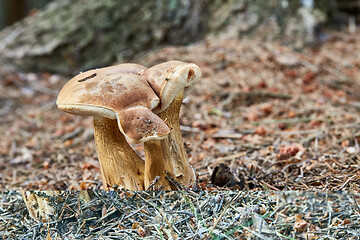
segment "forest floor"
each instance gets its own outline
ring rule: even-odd
[[[344,191],[334,192],[292,191],[202,191],[198,192],[188,191],[174,191],[170,192],[158,191],[153,192],[145,191],[131,192],[93,191],[94,195],[91,201],[85,202],[79,199],[78,191],[69,191],[61,194],[54,200],[49,196],[50,202],[56,202],[55,213],[50,221],[46,222],[36,221],[30,218],[20,194],[16,192],[0,193],[0,236],[4,239],[65,239],[186,239],[212,239],[216,240],[227,239],[260,239],[264,240],[279,239],[345,239],[359,239],[360,233],[359,215],[360,211],[359,205],[360,197],[359,193],[348,193]]]
[[[179,237],[185,239],[184,231],[192,234],[190,239],[244,239],[322,239],[359,239],[359,207],[360,119],[360,35],[337,32],[330,32],[328,41],[314,48],[295,51],[277,42],[266,42],[254,39],[223,39],[215,37],[186,47],[168,47],[144,54],[136,62],[148,66],[174,59],[196,63],[202,70],[203,78],[184,102],[181,112],[181,126],[190,161],[198,176],[198,183],[189,192],[143,192],[135,193],[97,192],[91,203],[82,205],[76,196],[77,192],[66,192],[57,211],[60,218],[46,224],[31,220],[19,193],[5,192],[0,194],[0,236],[11,238],[22,235],[22,239],[51,239],[70,232],[68,239],[84,236],[100,239],[114,239],[118,237],[138,238],[155,236],[167,239]],[[93,136],[92,119],[66,114],[56,108],[55,100],[61,88],[71,78],[47,73],[19,73],[13,71],[5,65],[0,65],[0,190],[81,190],[86,189],[103,190]],[[142,155],[142,145],[132,145]],[[305,190],[297,192],[280,192],[276,190]],[[222,187],[222,179],[231,179]],[[244,191],[215,191],[215,190],[240,190]],[[220,178],[222,172],[228,177]]]
[[[175,59],[196,63],[202,70],[203,78],[184,102],[181,112],[181,124],[190,162],[198,176],[200,189],[209,190],[218,189],[211,183],[210,178],[216,166],[220,165],[212,181],[220,185],[224,184],[217,178],[224,172],[236,179],[221,189],[278,190],[359,190],[360,136],[360,35],[330,32],[328,41],[314,49],[295,51],[278,43],[246,39],[241,40],[214,38],[184,47],[168,47],[144,54],[137,62],[148,67],[161,62]],[[39,190],[59,189],[63,190],[102,189],[99,167],[93,137],[92,118],[71,115],[58,110],[55,103],[59,91],[70,78],[46,73],[14,73],[4,66],[0,70],[0,159],[0,190],[34,189]],[[142,145],[134,145],[135,149],[142,155]]]

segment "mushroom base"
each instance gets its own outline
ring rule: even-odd
[[[116,119],[111,119],[100,117],[94,117],[94,128],[95,132],[94,134],[98,157],[99,158],[103,181],[104,188],[107,189],[110,187],[121,186],[129,190],[144,190],[144,171],[145,165],[144,160],[137,155],[129,145],[124,136],[120,131]]]
[[[178,190],[174,184],[166,178],[168,176],[185,187],[192,185],[195,180],[195,175],[193,170],[188,161],[186,151],[180,129],[179,118],[180,107],[181,107],[183,94],[181,92],[173,101],[166,110],[157,115],[168,124],[171,129],[170,134],[165,139],[148,141],[144,143],[145,155],[145,189],[147,189],[152,181],[158,176],[161,176],[157,184],[165,190]]]

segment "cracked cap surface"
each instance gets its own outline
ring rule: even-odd
[[[57,103],[58,108],[64,111],[75,115],[96,116],[117,119],[120,131],[131,141],[137,143],[153,139],[160,139],[165,137],[170,131],[167,125],[156,115],[151,110],[157,107],[160,101],[149,85],[147,81],[139,75],[147,69],[141,65],[133,64],[121,64],[115,66],[87,71],[79,74],[65,84],[58,96]]]

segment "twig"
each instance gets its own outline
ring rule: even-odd
[[[281,119],[272,119],[268,120],[258,121],[250,122],[254,125],[259,125],[276,124],[283,123],[288,124],[292,124],[302,122],[309,122],[314,120],[319,121],[327,122],[331,122],[331,120],[329,119],[323,119],[308,117],[304,118],[299,118]]]
[[[346,140],[353,139],[357,139],[355,138],[360,137],[360,132],[354,134],[347,136],[346,136],[338,140],[337,143],[339,144]]]
[[[32,89],[39,92],[50,95],[55,96],[58,94],[58,91],[47,87],[40,84],[36,82],[30,81],[28,81],[29,84],[31,88]]]
[[[319,129],[312,129],[308,130],[301,130],[293,131],[289,131],[283,132],[285,131],[274,132],[274,134],[285,135],[285,136],[292,135],[300,135],[304,134],[315,133],[319,132]]]
[[[291,99],[292,97],[292,96],[285,94],[278,93],[264,92],[253,91],[251,92],[239,92],[235,93],[235,97],[236,96],[242,97],[241,96],[257,98],[268,98],[285,99]]]
[[[147,189],[145,190],[147,191],[151,190],[157,183],[160,179],[160,176],[156,176],[150,183]]]
[[[260,239],[265,240],[270,240],[271,238],[266,237],[259,233],[254,231],[247,227],[243,226],[242,228],[248,231],[253,234]]]
[[[219,130],[218,132],[212,135],[212,138],[218,138],[235,139],[241,139],[243,136],[243,134],[234,132],[234,131]]]
[[[292,96],[285,94],[279,93],[263,92],[257,91],[254,91],[250,92],[239,92],[225,93],[221,93],[217,95],[221,97],[228,94],[228,96],[225,101],[224,100],[220,107],[221,109],[226,106],[239,99],[244,99],[245,101],[251,99],[255,99],[258,101],[265,98],[278,99],[280,99],[287,100],[292,98]]]
[[[220,163],[224,162],[229,161],[236,158],[245,156],[246,154],[246,152],[240,152],[242,153],[238,153],[224,157],[221,157],[214,160],[214,162],[219,163]]]
[[[171,224],[166,216],[165,212],[162,210],[164,209],[158,208],[159,211],[162,216],[165,220],[168,225],[172,239],[176,239],[177,238],[173,228]]]
[[[183,131],[188,132],[197,133],[201,131],[199,128],[190,127],[188,126],[180,125],[180,130]]]
[[[339,191],[345,187],[351,180],[357,176],[358,175],[354,175],[348,179],[342,186],[337,189],[337,191]]]
[[[323,69],[333,75],[341,80],[341,83],[352,84],[356,82],[357,81],[355,81],[339,70],[331,67],[327,65],[326,65],[322,67]]]
[[[166,173],[166,176],[165,177],[169,182],[171,184],[178,190],[176,191],[180,191],[186,188],[180,183],[174,179],[168,174],[170,173]]]
[[[119,210],[115,208],[116,209],[114,209],[111,211],[107,213],[103,216],[101,218],[97,219],[96,223],[100,222],[109,216]]]
[[[355,204],[355,206],[358,212],[357,212],[359,216],[360,214],[360,207],[358,201],[356,200],[354,195],[352,195],[352,199]]]
[[[329,202],[330,201],[326,201],[327,205],[327,210],[329,215],[328,224],[328,229],[331,225],[330,226],[331,223],[332,215],[332,211],[333,211],[332,207]]]
[[[265,185],[269,188],[276,191],[281,191],[281,190],[273,186],[266,182],[262,181],[259,182]]]
[[[223,210],[220,214],[216,221],[212,227],[209,232],[204,239],[205,239],[205,240],[209,238],[216,227],[224,215],[231,204],[232,203],[238,199],[241,195],[244,195],[247,193],[245,191],[245,194],[242,193],[244,192],[239,192],[234,196],[233,196],[231,200],[226,204]]]

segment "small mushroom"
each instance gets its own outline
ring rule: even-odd
[[[115,185],[122,186],[126,189],[133,190],[144,190],[144,160],[139,157],[129,145],[126,139],[135,143],[139,143],[150,140],[165,138],[170,130],[166,124],[155,114],[151,110],[156,108],[160,101],[149,85],[146,80],[139,76],[146,68],[140,65],[134,64],[121,64],[115,66],[93,70],[81,73],[66,83],[59,95],[57,101],[58,108],[68,113],[87,116],[94,116],[95,141],[103,179],[103,183],[106,189]]]
[[[160,118],[166,122],[171,129],[170,134],[162,140],[153,140],[144,142],[145,156],[145,189],[149,186],[150,182],[156,178],[156,176],[160,176],[158,183],[167,190],[172,189],[176,187],[166,179],[167,175],[179,183],[185,186],[189,186],[193,184],[195,180],[195,175],[193,170],[188,161],[186,152],[180,129],[179,118],[179,113],[183,98],[189,93],[195,83],[200,79],[201,75],[200,69],[197,65],[190,63],[186,63],[179,61],[170,61],[152,67],[144,71],[141,76],[147,80],[152,88],[160,99],[160,103],[158,107],[153,110]]]

